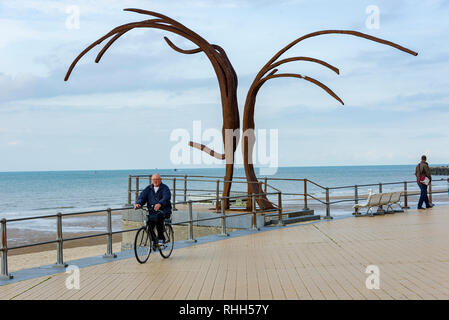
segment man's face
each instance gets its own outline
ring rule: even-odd
[[[153,184],[156,188],[157,187],[161,184],[161,179],[159,175],[155,175],[152,178]]]

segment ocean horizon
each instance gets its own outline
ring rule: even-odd
[[[0,174],[5,173],[21,173],[44,172],[68,172],[75,171],[79,172],[90,171],[133,171],[142,170],[146,171],[151,170],[192,170],[220,170],[225,168],[221,166],[213,167],[211,166],[206,168],[202,167],[183,167],[161,168],[137,168],[129,169],[131,168],[111,169],[100,169],[96,168],[80,169],[49,170],[16,170],[0,171]],[[328,165],[324,166],[320,165],[314,166],[280,166],[277,168],[316,168],[339,167],[343,168],[348,167],[383,167],[406,166],[416,166],[417,163],[413,164],[382,164],[360,165]],[[449,166],[449,163],[433,163],[428,165],[432,166]],[[244,167],[241,165],[235,165],[235,169],[236,168],[244,170]],[[253,167],[257,170],[261,167]]]

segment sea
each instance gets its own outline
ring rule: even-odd
[[[119,208],[126,206],[128,197],[128,175],[147,175],[157,173],[164,175],[212,176],[223,177],[225,168],[205,168],[181,169],[107,170],[63,171],[17,172],[0,172],[0,219],[4,218],[9,219],[55,214],[59,212],[65,213],[95,210],[102,210],[108,208]],[[409,181],[415,181],[415,165],[384,165],[382,166],[345,166],[313,167],[280,167],[274,175],[266,176],[270,178],[306,178],[322,186],[331,188],[330,193],[331,197],[335,197],[354,194],[354,188],[331,189],[335,187]],[[433,188],[447,191],[434,196],[434,203],[448,204],[448,176],[434,176]],[[269,180],[268,184],[287,193],[303,193],[303,182]],[[216,190],[216,182],[206,183],[199,181],[189,181],[187,189],[206,190]],[[319,198],[324,196],[324,190],[309,183],[307,192]],[[382,191],[403,191],[403,184],[382,185]],[[236,178],[232,190],[237,191],[245,191],[245,183],[236,183],[245,180]],[[378,185],[369,187],[359,187],[359,194],[366,194],[370,188],[375,192],[379,192]],[[234,177],[245,177],[244,168],[235,168]],[[285,198],[294,204],[295,199],[299,201],[299,196],[289,195]],[[409,191],[418,189],[416,183],[411,183],[407,185]],[[141,179],[140,184],[141,189],[148,184],[148,179]],[[184,183],[178,180],[177,189],[183,189]],[[167,179],[164,181],[172,188],[172,181]],[[268,192],[274,191],[268,187]],[[176,199],[182,201],[182,196]],[[176,192],[181,195],[182,190]],[[264,176],[260,176],[262,182]]]

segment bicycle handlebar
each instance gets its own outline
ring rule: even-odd
[[[154,209],[154,205],[149,205],[151,206],[146,205],[148,206],[141,206],[140,208],[136,208],[133,210],[141,209],[148,212],[149,213],[154,213],[161,212],[161,210],[155,211]]]

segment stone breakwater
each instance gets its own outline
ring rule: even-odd
[[[449,175],[449,166],[441,166],[437,167],[430,167],[430,171],[432,175]]]

